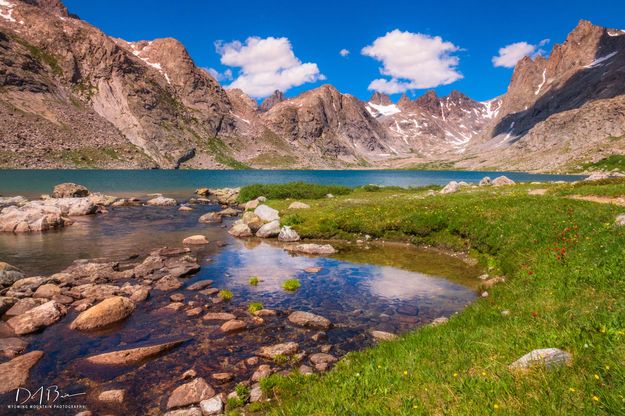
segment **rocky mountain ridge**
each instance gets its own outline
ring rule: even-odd
[[[366,103],[327,84],[288,99],[279,90],[260,104],[239,90],[225,90],[206,70],[197,67],[182,44],[173,38],[131,42],[110,37],[69,13],[59,0],[1,0],[0,11],[0,167],[137,167],[186,168],[295,167],[319,168],[448,166],[452,167],[539,170],[571,169],[573,165],[625,150],[625,144],[616,139],[625,136],[625,31],[601,28],[583,20],[562,45],[556,45],[549,57],[524,58],[517,64],[507,93],[490,101],[478,102],[455,90],[443,98],[430,91],[414,99],[404,95],[395,104],[387,95],[376,93]]]

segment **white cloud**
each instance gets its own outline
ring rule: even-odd
[[[339,52],[340,56],[345,57],[349,55],[350,53],[351,52],[347,49],[341,49]]]
[[[462,78],[462,74],[456,70],[460,59],[452,54],[461,49],[450,42],[443,41],[439,36],[434,37],[419,33],[403,32],[396,29],[377,39],[370,45],[362,49],[362,54],[373,58],[382,62],[381,74],[391,78],[378,78],[370,83],[369,89],[384,93],[391,94],[403,92],[410,90],[432,88],[442,85],[448,85]]]
[[[492,58],[493,66],[498,67],[513,68],[519,60],[526,56],[536,57],[535,56],[544,54],[546,52],[540,48],[549,42],[549,39],[544,39],[536,45],[530,44],[526,42],[519,42],[508,45],[499,49],[499,55]]]
[[[286,38],[278,38],[270,37],[266,38],[250,37],[245,42],[235,41],[227,43],[217,42],[216,47],[217,51],[221,56],[221,63],[227,66],[240,68],[238,76],[227,88],[239,88],[252,97],[261,98],[271,95],[276,89],[284,92],[293,87],[307,83],[325,79],[315,63],[303,63],[294,55],[290,41]]]
[[[206,71],[216,80],[220,82],[225,81],[229,81],[233,79],[232,69],[227,69],[222,73],[213,68],[207,68]]]

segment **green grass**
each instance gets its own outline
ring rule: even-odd
[[[296,279],[289,279],[285,281],[284,281],[282,285],[282,288],[287,291],[294,291],[298,290],[301,286],[301,283]]]
[[[596,162],[591,162],[582,164],[582,170],[587,171],[612,171],[616,170],[621,172],[625,172],[625,155],[611,155]],[[624,136],[617,138],[612,138],[611,137],[612,141],[622,139]]]
[[[232,300],[234,295],[233,294],[230,290],[224,289],[219,291],[218,296],[224,300],[224,301],[228,301]]]
[[[483,264],[506,276],[507,281],[490,289],[488,298],[479,299],[444,325],[418,329],[393,342],[386,342],[360,352],[351,353],[330,372],[320,376],[272,376],[262,383],[272,400],[267,413],[274,415],[478,415],[486,414],[545,415],[622,415],[625,403],[625,229],[614,225],[614,218],[624,209],[615,206],[568,199],[557,195],[529,196],[524,185],[501,188],[484,188],[447,195],[426,196],[424,190],[368,192],[357,190],[345,197],[312,201],[312,209],[299,212],[302,222],[294,227],[303,238],[337,238],[358,239],[367,234],[374,237],[451,247],[469,252]],[[531,350],[548,347],[560,348],[573,354],[573,365],[549,371],[539,367],[523,373],[511,372],[508,365]],[[577,185],[577,193],[603,186],[623,186],[608,183]],[[277,209],[286,210],[289,201],[268,201]],[[502,310],[509,310],[511,315],[503,316]]]
[[[609,178],[596,181],[584,181],[573,184],[560,185],[552,190],[553,194],[562,196],[569,195],[589,195],[613,197],[625,196],[625,178]]]
[[[263,196],[269,199],[285,199],[289,198],[296,199],[317,199],[324,198],[327,194],[340,195],[345,195],[351,193],[352,189],[348,187],[335,185],[326,185],[312,184],[300,182],[293,182],[282,184],[255,184],[242,187],[238,198],[239,202],[246,202],[254,199]]]
[[[256,313],[258,311],[263,309],[263,304],[260,302],[253,302],[248,305],[248,311],[252,314]]]

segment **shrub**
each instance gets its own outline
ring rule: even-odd
[[[263,304],[259,302],[251,302],[248,307],[248,311],[252,314],[256,313],[258,311],[263,309]]]
[[[287,290],[288,291],[295,291],[301,287],[299,280],[295,279],[291,279],[284,281],[282,285],[283,289]]]
[[[352,188],[336,185],[324,185],[299,182],[293,182],[282,184],[256,184],[242,187],[239,194],[238,202],[246,202],[254,199],[263,196],[269,199],[285,199],[289,198],[298,199],[319,199],[324,198],[327,194],[340,195],[346,195],[352,192]]]
[[[233,297],[234,296],[232,292],[230,290],[224,289],[225,290],[220,290],[218,296],[222,298],[225,301],[230,301]]]

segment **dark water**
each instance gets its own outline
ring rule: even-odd
[[[73,182],[83,184],[92,190],[118,195],[135,195],[139,193],[161,192],[176,197],[188,194],[200,187],[236,187],[256,183],[283,183],[293,181],[300,181],[324,184],[336,184],[350,186],[360,186],[368,184],[409,187],[421,186],[434,184],[443,185],[452,180],[476,183],[485,176],[496,177],[504,174],[517,182],[544,181],[571,181],[584,178],[580,176],[532,174],[513,172],[443,171],[425,171],[349,170],[329,170],[325,171],[313,170],[245,170],[239,171],[193,170],[168,171],[158,170],[117,170],[113,171],[93,170],[0,170],[0,195],[23,195],[29,197],[51,192],[54,185],[64,182]]]
[[[31,372],[29,386],[57,384],[63,392],[87,392],[70,402],[85,405],[96,414],[132,415],[137,414],[160,414],[171,391],[180,384],[180,377],[185,370],[193,369],[221,392],[230,392],[238,381],[249,379],[256,367],[243,365],[242,360],[252,356],[261,346],[290,341],[298,342],[301,350],[311,354],[319,351],[321,345],[332,345],[330,353],[338,357],[373,344],[369,332],[372,328],[401,334],[440,316],[448,316],[462,309],[476,297],[472,284],[480,271],[455,258],[420,249],[391,246],[372,246],[365,248],[352,244],[340,245],[340,254],[330,257],[313,257],[290,255],[274,242],[232,239],[225,232],[232,219],[221,225],[197,224],[197,217],[216,206],[196,206],[192,213],[179,212],[174,208],[125,207],[111,208],[108,214],[87,217],[71,227],[54,233],[0,236],[0,258],[26,270],[31,274],[49,274],[59,271],[76,259],[101,257],[120,260],[134,254],[144,255],[153,248],[164,246],[178,246],[185,236],[201,233],[214,243],[194,251],[202,267],[200,272],[185,281],[185,286],[178,291],[165,293],[153,289],[150,297],[128,319],[105,331],[89,332],[72,331],[67,327],[77,314],[74,310],[62,320],[40,333],[23,337],[30,343],[28,350],[42,349],[46,354]],[[184,311],[162,311],[172,293],[184,293],[186,305],[202,306],[209,312],[230,312],[249,321],[247,307],[252,302],[261,302],[264,307],[278,310],[278,316],[266,318],[263,324],[251,324],[246,331],[225,336],[218,328],[221,322],[204,321],[200,317],[187,317]],[[187,339],[183,345],[138,367],[101,369],[85,366],[80,359],[93,354],[174,339]],[[327,333],[327,339],[317,342],[310,337],[317,331],[294,327],[287,322],[288,313],[295,310],[309,311],[328,317],[334,325]],[[231,290],[234,295],[233,301],[213,304],[208,296],[183,288],[202,279],[214,280],[212,287]],[[94,400],[98,393],[113,388],[124,388],[128,396],[123,406],[109,406]],[[211,379],[211,374],[225,371],[235,374],[234,380],[221,385]],[[283,280],[295,278],[301,282],[301,288],[292,294],[281,288]],[[278,370],[309,363],[306,357],[302,363],[268,363]],[[251,286],[248,279],[257,275],[261,281],[258,286]],[[5,396],[0,398],[2,404],[15,398]],[[318,273],[306,272],[311,267],[321,268]],[[73,414],[77,411],[53,412],[49,414]],[[214,242],[220,240],[228,245],[219,248]]]

